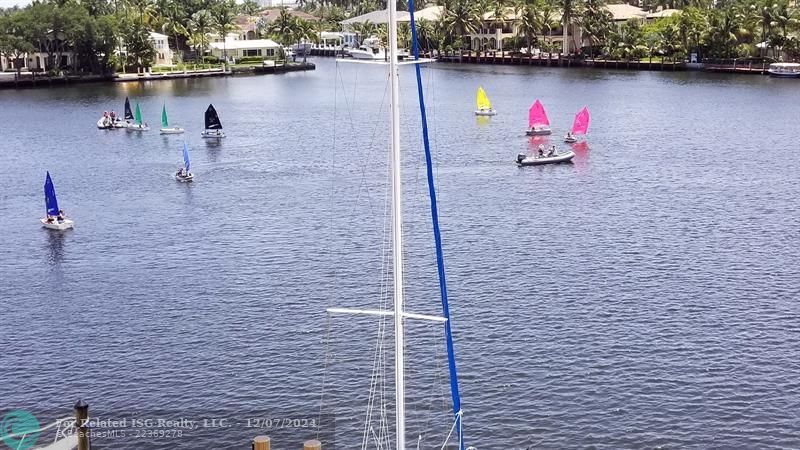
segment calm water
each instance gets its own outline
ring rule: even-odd
[[[800,448],[799,288],[798,145],[795,136],[800,87],[796,81],[683,73],[647,73],[439,65],[425,71],[456,346],[469,443],[483,449],[540,448]],[[327,306],[379,308],[386,262],[386,79],[380,69],[323,60],[314,73],[0,92],[0,410],[31,408],[43,423],[68,414],[78,397],[89,401],[94,414],[158,414],[174,417],[318,417],[319,412],[336,418],[336,449],[359,446],[372,369],[376,332],[375,319],[326,317]],[[432,315],[440,311],[413,77],[409,69],[403,75],[408,309]],[[429,324],[409,323],[409,442],[423,434],[423,448],[437,448],[449,428],[446,365],[441,329]],[[524,135],[527,108],[540,97],[559,136],[570,126],[574,112],[587,103],[593,117],[588,146],[578,146],[574,165],[517,169],[515,154],[534,148]],[[102,110],[120,109],[128,94],[156,129],[162,103],[166,101],[172,122],[185,126],[197,181],[192,185],[177,184],[171,175],[180,162],[182,138],[94,129]],[[247,448],[259,429],[199,429],[189,439],[94,440],[104,448]],[[59,235],[38,228],[45,171],[51,171],[61,205],[77,221],[75,230]],[[229,137],[218,144],[199,140],[203,112],[209,101],[215,104]],[[472,117],[475,87],[482,83],[500,114],[486,122]],[[295,448],[315,430],[292,430],[277,448]]]

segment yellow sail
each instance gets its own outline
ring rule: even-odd
[[[478,110],[487,110],[491,109],[491,103],[484,90],[482,87],[479,87],[477,91],[477,106]]]

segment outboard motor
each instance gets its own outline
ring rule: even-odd
[[[523,153],[519,153],[517,157],[517,163],[522,163],[522,162],[526,157],[527,156]]]

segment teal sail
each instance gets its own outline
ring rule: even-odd
[[[48,170],[46,175],[46,179],[44,187],[44,191],[46,208],[46,214],[49,216],[57,216],[59,213],[59,209],[53,183],[50,175]]]
[[[190,162],[187,144],[184,142],[183,152],[184,166],[187,173],[189,172],[190,168]]]

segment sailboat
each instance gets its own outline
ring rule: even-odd
[[[484,89],[479,85],[476,96],[476,100],[477,108],[474,115],[481,116],[493,116],[497,114],[494,108],[493,109],[490,101]]]
[[[143,122],[140,107],[138,103],[136,105],[134,117],[134,123],[129,124],[127,127],[127,131],[146,131],[150,129],[147,124]]]
[[[549,120],[543,106],[538,98],[529,110],[529,127],[526,134],[530,136],[551,135],[551,130]]]
[[[161,134],[183,134],[185,131],[182,127],[174,126],[170,127],[169,125],[166,107],[165,102],[162,108],[162,123],[160,131]]]
[[[126,97],[124,105],[124,116],[121,118],[117,116],[115,120],[115,128],[127,128],[133,124],[134,118],[129,99],[130,98]]]
[[[590,116],[588,108],[585,106],[577,113],[576,113],[571,131],[565,136],[565,142],[570,143],[574,143],[578,141],[577,136],[587,134],[590,121]]]
[[[391,267],[393,292],[393,306],[391,310],[373,310],[338,308],[327,309],[329,314],[351,314],[384,317],[391,317],[394,324],[394,360],[395,418],[394,447],[398,450],[407,450],[406,440],[405,351],[405,320],[411,320],[443,324],[447,343],[448,364],[453,405],[453,424],[442,448],[446,446],[455,431],[458,438],[458,449],[466,450],[462,432],[462,416],[451,330],[441,240],[431,157],[427,128],[427,119],[424,102],[420,64],[425,61],[420,59],[417,42],[413,0],[409,0],[409,7],[414,61],[398,63],[397,2],[388,2],[388,17],[389,57],[387,62],[367,63],[388,65],[390,89],[390,154],[389,163],[391,175],[391,213],[392,261]],[[426,161],[428,183],[442,305],[442,316],[435,316],[411,313],[404,310],[404,277],[402,184],[400,138],[400,111],[399,64],[415,64]]]
[[[48,170],[44,186],[44,191],[46,210],[46,217],[41,219],[40,219],[43,226],[48,229],[57,230],[64,230],[73,228],[74,222],[66,217],[63,211],[59,208],[53,183]]]
[[[207,109],[204,116],[205,124],[205,130],[200,134],[204,138],[224,138],[225,134],[222,130],[222,126],[217,113],[212,103],[210,104]]]
[[[190,171],[190,162],[187,144],[184,142],[183,150],[183,154],[184,166],[177,171],[175,175],[176,179],[182,182],[189,182],[193,181],[193,175]]]

